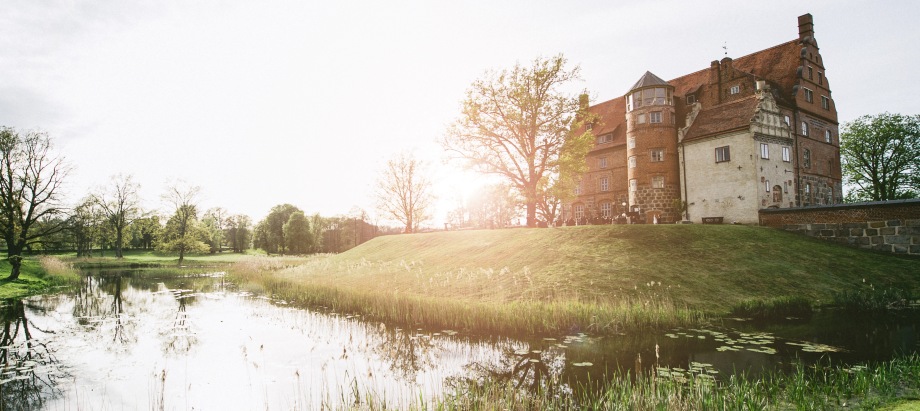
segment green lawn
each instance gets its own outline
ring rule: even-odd
[[[920,260],[860,250],[768,228],[736,225],[632,225],[444,232],[380,237],[339,255],[320,256],[304,261],[265,258],[236,263],[229,272],[256,287],[294,301],[368,315],[375,318],[440,327],[460,327],[492,332],[555,332],[572,327],[615,330],[640,324],[670,326],[694,321],[700,314],[723,315],[743,302],[764,301],[794,297],[819,305],[830,303],[835,293],[843,291],[892,288],[912,291],[916,296],[920,290]]]

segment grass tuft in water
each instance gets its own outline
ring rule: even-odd
[[[766,300],[746,300],[733,307],[731,311],[731,316],[749,318],[760,321],[779,320],[786,319],[791,317],[803,319],[811,318],[813,311],[812,302],[806,298],[798,296],[791,297],[782,297]]]

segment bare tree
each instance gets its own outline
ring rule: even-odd
[[[7,255],[12,267],[9,280],[19,279],[23,250],[42,237],[56,233],[66,228],[66,219],[54,218],[64,213],[64,207],[60,201],[62,183],[70,170],[63,158],[54,155],[50,138],[43,132],[28,132],[22,135],[12,128],[2,127],[0,131],[0,231],[7,245]]]
[[[138,192],[140,185],[132,181],[132,175],[117,174],[111,177],[111,184],[98,190],[92,197],[104,214],[114,234],[114,245],[116,257],[123,258],[124,236],[125,229],[136,220],[144,217],[140,204],[140,198]]]
[[[582,163],[594,137],[582,125],[593,118],[587,112],[587,100],[583,101],[577,96],[566,95],[560,89],[579,78],[579,68],[565,70],[566,61],[561,55],[547,59],[536,59],[530,67],[515,66],[512,70],[486,74],[486,78],[475,81],[471,86],[463,103],[461,116],[449,130],[442,143],[445,149],[467,162],[468,167],[483,173],[499,175],[520,192],[525,202],[527,226],[536,226],[537,205],[542,201],[541,183],[547,175],[560,173],[564,162]]]
[[[378,180],[377,191],[378,208],[386,215],[405,225],[404,233],[410,233],[417,231],[419,225],[430,217],[429,212],[434,199],[431,189],[431,183],[427,176],[425,164],[410,154],[402,153],[387,162],[386,166]]]

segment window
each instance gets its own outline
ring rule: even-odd
[[[650,112],[649,115],[649,122],[654,124],[655,123],[661,123],[662,121],[662,112],[658,111],[654,112]]]
[[[765,180],[764,184],[766,193],[771,191],[770,181],[769,180]]]
[[[581,182],[576,182],[574,189],[574,194],[577,195],[582,195]]]
[[[653,188],[664,188],[664,176],[653,176],[651,181],[652,187]]]
[[[804,88],[804,90],[805,100],[810,103],[813,102],[813,91],[807,88]]]
[[[636,166],[636,157],[634,156],[630,156],[628,159],[628,167],[631,168],[635,168]]]
[[[789,182],[785,181],[783,183],[783,193],[788,193],[788,190]]]
[[[650,152],[650,161],[653,162],[660,162],[664,161],[664,149],[662,148],[657,148],[655,149],[651,149]]]
[[[736,85],[735,86],[731,86],[730,90],[730,94],[734,95],[735,94],[739,94],[740,92],[740,86]]]
[[[574,208],[574,217],[579,220],[583,218],[584,218],[584,205],[580,204],[576,204],[573,208]]]
[[[717,163],[722,162],[726,162],[730,161],[730,153],[729,146],[725,146],[723,147],[719,147],[715,148],[715,155]]]
[[[829,98],[826,96],[821,95],[821,105],[823,109],[828,110],[829,110]]]
[[[782,160],[785,162],[789,162],[790,160],[790,147],[784,147],[786,146],[782,147]]]
[[[808,126],[806,122],[804,121],[802,121],[801,126],[801,134],[804,136],[808,136]]]
[[[787,126],[790,126],[790,117],[787,115],[784,116],[784,121]]]
[[[609,202],[602,202],[600,208],[602,216],[602,217],[606,218],[610,218],[612,215],[612,210],[611,203]]]
[[[692,94],[688,95],[687,94],[686,101],[687,105],[691,105],[695,103],[696,103],[696,96]]]
[[[630,191],[634,191],[633,192],[637,191],[637,180],[635,179],[630,179],[629,182],[630,187]]]
[[[613,138],[613,134],[604,134],[606,135],[598,136],[597,139],[597,143],[600,144],[608,143],[612,142]]]
[[[586,129],[589,131],[593,129],[593,123],[590,122],[586,124]]]
[[[602,177],[600,180],[600,191],[604,192],[609,191],[609,181],[608,177]]]
[[[806,183],[804,191],[805,197],[805,201],[810,203],[811,201],[811,185],[810,183]]]
[[[636,144],[636,140],[635,137],[630,137],[627,142],[627,146],[630,150],[631,149],[635,148]]]
[[[644,124],[646,121],[644,112],[643,114],[638,114],[637,119],[637,123],[640,124]]]
[[[598,167],[602,169],[607,168],[607,157],[600,157],[598,160]]]
[[[760,146],[760,155],[762,159],[769,159],[769,145],[766,143],[761,143]]]
[[[813,80],[813,68],[812,66],[808,66],[807,70],[808,72],[808,78],[809,80]]]
[[[811,166],[810,150],[808,149],[804,149],[803,156],[803,166],[806,168],[810,168]]]
[[[823,72],[819,71],[818,72],[818,84],[823,85],[824,83],[824,81]]]
[[[828,129],[826,129],[825,132],[825,142],[827,143],[831,143],[832,141],[831,131]]]

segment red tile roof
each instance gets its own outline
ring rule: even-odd
[[[751,74],[759,80],[766,80],[779,90],[777,98],[781,101],[794,101],[793,87],[798,81],[796,71],[801,62],[801,46],[796,39],[732,60],[732,67],[739,72]],[[685,139],[694,139],[748,125],[756,104],[756,99],[746,98],[731,103],[707,107],[699,114]],[[625,95],[593,106],[589,109],[600,116],[600,127],[595,127],[593,131],[597,136],[614,132],[614,144],[625,143]],[[675,89],[674,96],[682,96],[709,88],[710,67],[667,81]],[[678,127],[684,126],[684,109],[678,106]]]
[[[684,137],[685,142],[706,137],[715,134],[748,127],[757,107],[758,101],[757,96],[753,95],[741,99],[711,107],[700,111],[690,128]]]

